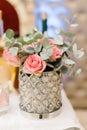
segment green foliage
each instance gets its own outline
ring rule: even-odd
[[[26,44],[26,43],[23,38],[24,37],[21,37],[17,39],[17,42],[22,45]]]
[[[64,34],[68,37],[72,38],[76,35],[74,33],[70,32],[65,32]]]
[[[40,44],[38,44],[34,49],[36,53],[39,53],[41,51],[42,45]]]
[[[42,60],[46,60],[50,58],[49,57],[44,51],[40,53],[40,55],[42,59]]]
[[[63,39],[64,38],[60,35],[59,34],[55,40],[54,39],[55,43],[55,44],[59,45],[63,45],[64,44]]]
[[[13,37],[14,37],[15,33],[13,30],[9,29],[6,31],[6,36],[9,40],[10,39]]]
[[[76,58],[81,58],[84,54],[85,53],[81,50],[77,50],[77,44],[75,43],[72,48],[74,55]]]
[[[50,42],[49,44],[48,38],[45,37],[44,39],[43,46],[44,48],[48,48],[50,46]]]
[[[30,47],[26,47],[25,52],[30,53],[28,54],[33,54],[35,52],[34,49],[35,48]]]
[[[63,65],[61,68],[61,72],[64,74],[67,73],[68,69],[67,67]]]
[[[76,70],[75,74],[76,76],[80,74],[82,70],[81,69],[80,67],[78,70]]]
[[[18,52],[19,48],[15,47],[11,47],[13,48],[9,48],[10,55],[11,54],[14,56],[16,56]]]
[[[70,65],[76,64],[74,63],[76,62],[72,60],[67,58],[68,59],[64,59],[64,63]]]
[[[83,49],[79,49],[78,51],[77,44],[75,42],[75,35],[71,32],[67,31],[69,32],[62,31],[64,32],[60,34],[58,33],[56,38],[51,40],[53,40],[53,43],[51,43],[48,36],[46,32],[43,34],[39,31],[35,29],[30,33],[25,35],[24,37],[14,38],[15,34],[14,30],[8,29],[4,35],[3,37],[5,41],[5,44],[9,51],[9,52],[12,56],[16,56],[17,54],[21,59],[22,64],[25,61],[26,57],[30,55],[35,54],[39,55],[41,58],[41,59],[45,61],[47,66],[51,68],[53,68],[54,71],[59,71],[64,74],[68,72],[66,71],[70,71],[70,73],[71,73],[73,69],[76,64],[74,60],[73,62],[71,55],[75,57],[76,58],[81,58],[84,54]],[[58,58],[57,56],[57,60],[52,62],[51,59],[51,57],[54,51],[53,50],[54,47],[57,47],[62,50],[62,55]],[[71,22],[67,21],[70,26],[72,27],[76,27],[79,25],[75,24],[71,24],[69,23]],[[82,69],[78,69],[75,74],[76,75],[80,74],[81,70]],[[64,38],[63,36],[64,34]]]

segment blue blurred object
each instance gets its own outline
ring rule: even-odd
[[[56,33],[54,32],[58,31],[58,32],[62,30],[60,29],[66,29],[67,25],[67,24],[62,17],[62,15],[69,16],[70,14],[70,10],[66,7],[64,5],[64,0],[42,0],[44,1],[38,0],[34,0],[36,5],[36,8],[34,9],[34,13],[36,17],[35,24],[36,27],[41,31],[42,31],[42,14],[45,13],[46,13],[47,19],[47,28],[48,36],[54,38],[56,37]]]

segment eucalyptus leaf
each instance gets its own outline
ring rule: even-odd
[[[14,56],[16,56],[18,52],[19,48],[17,47],[13,47],[9,48],[9,53]]]
[[[24,36],[28,37],[32,34],[29,33]]]
[[[42,52],[41,51],[40,55],[42,59],[42,60],[46,60],[50,58],[49,57],[46,53]]]
[[[77,58],[81,58],[84,54],[84,52],[80,50],[78,50],[75,56]]]
[[[22,45],[26,44],[26,43],[23,38],[24,37],[21,37],[17,39],[17,42],[22,44]]]
[[[76,69],[75,75],[79,75],[81,72],[82,71],[80,67],[77,71]]]
[[[63,46],[62,48],[63,52],[67,51],[68,49],[68,47]]]
[[[44,37],[47,38],[48,38],[48,35],[46,31],[44,33]]]
[[[78,54],[77,53],[77,44],[75,42],[72,48],[74,55]]]
[[[44,53],[46,53],[47,49],[45,48],[43,48],[42,51]]]
[[[12,43],[12,39],[9,39],[6,35],[5,33],[3,36],[4,41],[11,43]]]
[[[17,41],[15,41],[13,45],[16,46],[22,46],[22,43]]]
[[[68,70],[68,68],[67,67],[63,65],[61,68],[61,71],[64,75]]]
[[[15,32],[13,30],[9,29],[6,31],[6,38],[7,36],[10,40],[13,36],[14,38]]]
[[[74,27],[78,27],[78,24],[76,23],[72,24],[70,24],[70,26],[76,28]]]
[[[74,44],[72,49],[73,49],[74,56],[77,58],[81,58],[84,54],[85,53],[81,50],[77,50],[77,46],[76,43]]]
[[[49,40],[48,42],[48,38],[44,38],[43,48],[44,46],[44,48],[48,48],[50,45]]]
[[[48,48],[46,52],[46,54],[50,57],[51,56],[53,52],[53,48],[51,47],[52,48]]]
[[[34,38],[36,41],[41,38],[43,37],[41,32],[36,32],[34,36]]]
[[[64,44],[65,45],[69,47],[71,45],[70,42],[65,41]]]
[[[34,48],[35,52],[37,52],[37,53],[41,51],[42,46],[43,45],[39,44]]]
[[[8,47],[10,47],[12,44],[11,43],[7,41],[6,43],[5,41],[5,46]]]
[[[60,35],[59,34],[55,40],[54,38],[55,44],[59,45],[63,45],[64,44],[63,39],[64,38]]]
[[[31,43],[35,42],[37,41],[33,38],[31,38],[25,43],[28,44],[33,44]]]
[[[26,42],[28,42],[30,38],[27,36],[26,36],[22,39]]]
[[[64,59],[64,63],[70,65],[76,64],[74,63],[76,62],[70,59]]]
[[[26,47],[25,49],[25,53],[26,52],[30,54],[32,54],[36,51],[33,50],[35,49],[31,47]]]
[[[71,32],[67,32],[63,34],[65,34],[65,35],[71,38],[75,36],[75,34]]]

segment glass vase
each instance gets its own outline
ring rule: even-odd
[[[61,96],[61,90],[62,86],[61,79],[61,73],[59,72],[51,71],[47,72],[43,72],[40,74],[32,75],[28,75],[24,73],[23,72],[21,68],[19,71],[19,81],[20,97],[20,106],[19,104],[22,113],[26,115],[32,116],[32,117],[40,119],[51,117],[54,117],[55,113],[60,111],[61,105],[62,107]]]

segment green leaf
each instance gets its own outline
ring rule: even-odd
[[[76,35],[71,32],[67,32],[63,34],[65,34],[65,35],[71,38],[75,36]]]
[[[77,44],[75,42],[72,48],[72,52],[73,51],[75,57],[78,57],[76,56],[78,51],[77,48]]]
[[[77,53],[77,44],[75,42],[72,48],[74,55],[78,54]]]
[[[34,36],[34,38],[37,42],[37,40],[42,38],[43,37],[41,32],[36,32]]]
[[[70,45],[70,42],[65,41],[64,44],[66,46],[70,47],[71,43]]]
[[[54,39],[55,43],[55,44],[59,45],[63,45],[64,44],[63,39],[64,38],[60,35],[59,34],[55,40]]]
[[[47,38],[48,38],[48,35],[46,31],[44,33],[44,37]]]
[[[63,65],[61,68],[61,71],[64,75],[68,70],[68,68],[67,67]]]
[[[51,47],[46,50],[46,54],[50,57],[51,56],[53,52],[53,48]]]
[[[32,34],[27,33],[29,34],[26,34],[26,37],[28,37]]]
[[[23,45],[27,43],[23,40],[23,37],[21,37],[17,39],[17,42],[21,43]]]
[[[75,73],[75,75],[79,75],[81,72],[82,71],[80,67]]]
[[[62,47],[63,52],[67,51],[69,48],[65,46]]]
[[[32,54],[36,51],[33,50],[35,49],[31,47],[26,47],[25,50],[27,53]]]
[[[76,62],[70,59],[64,59],[64,63],[70,65],[76,64],[74,63]]]
[[[50,45],[49,40],[48,42],[48,38],[44,38],[43,48],[44,46],[44,48],[48,48]]]
[[[22,43],[18,41],[15,41],[13,44],[13,46],[18,46],[18,47],[22,46]]]
[[[70,24],[70,26],[74,28],[79,26],[78,25],[77,23],[73,23],[75,24]]]
[[[40,43],[39,46],[38,44],[36,48],[34,48],[35,52],[37,52],[37,53],[41,51],[42,45]]]
[[[28,40],[26,44],[33,44],[31,43],[36,42],[32,37],[29,41]]]
[[[14,38],[15,32],[13,30],[9,29],[6,31],[6,38],[7,36],[10,40],[13,36]]]
[[[28,42],[30,38],[26,36],[23,38],[23,41]]]
[[[77,58],[81,58],[84,54],[84,52],[80,50],[78,50],[75,56]]]
[[[14,40],[13,41],[14,38],[9,39],[6,35],[5,33],[3,36],[4,41],[8,42],[12,44]]]
[[[51,56],[53,52],[53,48],[51,47],[47,47],[49,48],[43,48],[42,50],[42,54],[45,54],[47,56],[45,57],[50,57]]]
[[[74,56],[77,58],[81,58],[84,54],[85,53],[81,50],[77,50],[77,46],[76,43],[74,44],[72,49],[73,49]]]
[[[19,49],[16,47],[12,47],[10,48],[9,49],[9,53],[13,55],[14,56],[16,56],[18,52]]]
[[[42,59],[42,60],[46,60],[50,58],[49,57],[46,53],[42,52],[41,51],[40,55]]]
[[[5,41],[5,46],[8,47],[10,47],[12,44],[11,43],[7,41],[6,43]]]

